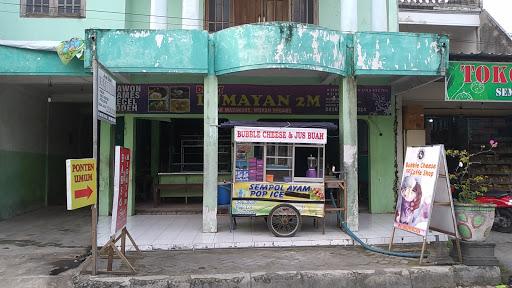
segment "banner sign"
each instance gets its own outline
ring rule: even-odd
[[[395,216],[394,226],[399,229],[411,232],[425,237],[428,231],[435,186],[438,174],[438,168],[440,156],[442,146],[429,146],[427,147],[407,147],[403,171],[396,209]]]
[[[500,102],[512,101],[512,64],[508,63],[463,62],[450,62],[446,77],[446,100],[453,101]]]
[[[98,92],[97,90],[98,100],[97,106],[98,110],[98,119],[105,121],[112,124],[116,124],[116,81],[106,72],[100,67],[98,67],[98,73],[97,77],[98,85]]]
[[[111,235],[115,235],[116,233],[124,228],[127,222],[128,193],[129,181],[130,159],[130,149],[116,145],[115,150],[114,193],[112,214]]]
[[[327,144],[327,130],[319,128],[293,128],[271,127],[248,127],[236,126],[234,129],[234,138],[235,142],[257,142],[264,143],[268,142],[279,143],[294,143],[317,144]]]
[[[97,178],[96,169],[96,161],[93,159],[68,159],[66,162],[66,176],[67,198],[67,209],[72,210],[87,206],[94,205],[96,202],[97,195],[96,176]]]
[[[339,107],[339,87],[327,85],[286,85],[274,86],[230,84],[219,85],[219,114],[268,114],[337,115]],[[117,112],[129,114],[178,113],[202,114],[204,105],[204,85],[188,84],[173,85],[157,84],[142,84],[138,85],[126,84],[118,84],[117,89]],[[357,86],[357,106],[359,115],[391,115],[391,88],[387,86]]]
[[[233,184],[232,201],[232,215],[247,215],[262,216],[269,215],[271,210],[277,205],[285,203],[292,205],[299,211],[301,215],[307,216],[324,217],[324,211],[325,193],[323,183],[284,183],[262,182],[236,182]]]

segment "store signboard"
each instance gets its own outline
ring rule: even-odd
[[[98,101],[97,105],[98,111],[98,119],[105,121],[112,124],[116,124],[116,81],[105,71],[100,67],[98,67],[98,73],[97,77],[98,83],[98,89],[97,93],[98,97]]]
[[[96,181],[97,174],[96,173],[96,160],[88,158],[86,159],[70,159],[66,160],[66,176],[67,198],[67,209],[72,210],[96,204],[97,195],[96,190],[97,186]]]
[[[446,100],[451,101],[460,101],[493,102],[505,102],[512,101],[512,64],[508,63],[469,62],[462,62],[450,61],[446,77]]]
[[[319,128],[294,128],[272,127],[248,127],[236,126],[234,129],[234,136],[235,142],[269,143],[297,143],[322,145],[327,143],[327,130]]]
[[[285,183],[263,182],[236,182],[233,184],[232,201],[232,215],[239,215],[268,216],[273,207],[284,202],[293,206],[299,211],[300,215],[319,217],[324,217],[324,209],[325,195],[323,183]]]
[[[130,149],[116,145],[115,151],[114,191],[111,230],[111,235],[114,235],[125,227],[127,222],[128,193],[129,181],[130,159]]]
[[[276,85],[272,86],[264,85],[251,85],[228,84],[219,86],[219,114],[274,114],[278,115],[289,114],[316,115],[337,115],[339,107],[339,87],[330,85]],[[118,84],[116,103],[118,113],[135,114],[153,114],[157,113],[172,114],[202,114],[204,105],[204,85],[190,84],[169,85],[163,84]],[[358,86],[357,91],[358,115],[391,115],[391,88],[387,86]]]

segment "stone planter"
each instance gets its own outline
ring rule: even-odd
[[[455,203],[454,206],[457,225],[460,237],[466,241],[483,241],[488,237],[494,221],[495,211],[495,204],[469,204]]]

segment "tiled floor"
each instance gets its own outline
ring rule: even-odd
[[[354,245],[354,241],[343,231],[335,227],[335,214],[330,214],[327,220],[325,235],[320,227],[315,229],[312,218],[305,218],[301,229],[295,237],[285,238],[274,237],[267,227],[263,218],[237,218],[237,229],[231,232],[229,230],[229,218],[225,215],[218,215],[218,233],[202,233],[202,214],[193,215],[137,215],[128,218],[127,229],[134,238],[140,249],[145,250],[161,249],[166,250],[197,249],[247,247],[304,246],[347,245]],[[389,244],[393,223],[393,214],[359,214],[360,228],[356,234],[365,242],[369,244]],[[98,229],[98,245],[102,245],[108,241],[111,217],[100,217]],[[395,243],[408,243],[421,242],[422,238],[418,236],[398,229],[395,234]],[[433,240],[435,236],[429,236],[428,240]],[[445,240],[447,236],[442,236],[441,240]]]

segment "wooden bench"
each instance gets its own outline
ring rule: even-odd
[[[188,197],[203,197],[203,183],[190,183],[188,184],[153,184],[153,203],[156,208],[160,203],[160,197],[185,197],[185,203],[188,203]]]

